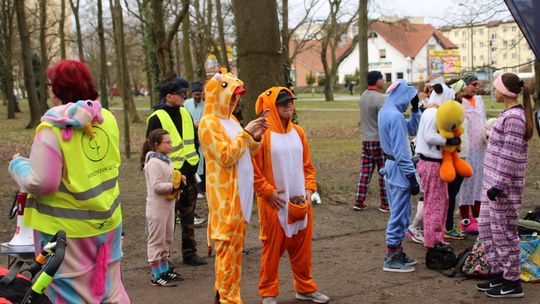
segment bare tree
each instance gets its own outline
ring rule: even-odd
[[[65,32],[65,1],[67,0],[60,0],[61,6],[60,12],[59,27],[60,47],[61,55],[61,59],[65,59],[66,57],[66,53]]]
[[[190,14],[186,14],[182,23],[182,51],[185,76],[188,80],[192,81],[194,78],[194,74],[192,58],[191,54],[190,31]]]
[[[216,14],[217,28],[219,44],[219,50],[221,57],[220,61],[222,65],[223,65],[228,69],[226,70],[231,70],[227,53],[227,48],[225,39],[225,35],[223,19],[222,8],[221,0],[216,0]]]
[[[15,0],[15,5],[21,48],[21,56],[24,75],[25,89],[26,87],[28,101],[30,109],[30,120],[26,128],[33,128],[39,123],[41,115],[46,111],[40,105],[35,86],[35,78],[32,66],[32,52],[30,40],[30,36],[26,22],[26,16],[24,0]]]
[[[359,0],[359,10],[358,8],[359,16],[358,24],[359,48],[359,79],[358,88],[361,94],[363,92],[367,89],[367,82],[366,82],[368,70],[368,18],[368,0]]]
[[[204,81],[206,78],[206,73],[205,64],[210,52],[210,46],[213,44],[211,32],[212,26],[212,0],[207,0],[203,1],[203,5],[201,7],[201,1],[194,1],[195,25],[195,30],[192,26],[192,33],[191,40],[195,66],[194,67],[194,80],[199,80]]]
[[[15,113],[18,109],[18,105],[14,93],[13,63],[12,59],[13,55],[13,20],[15,11],[13,1],[11,0],[0,0],[0,79],[2,92],[7,104],[7,118],[11,119],[15,118]]]
[[[159,0],[150,0],[150,6],[152,13],[152,18],[153,24],[152,28],[154,41],[156,48],[156,56],[160,71],[160,75],[163,80],[168,80],[175,77],[173,66],[172,57],[171,45],[175,35],[177,32],[180,24],[187,13],[188,13],[190,0],[182,0],[182,9],[175,17],[173,24],[170,26],[168,31],[165,30],[165,18],[163,1]]]
[[[74,16],[76,28],[77,40],[77,46],[79,55],[79,59],[82,63],[83,62],[85,61],[83,44],[81,27],[80,20],[79,10],[80,6],[80,0],[70,0],[70,5]]]
[[[108,108],[109,106],[108,98],[107,81],[108,75],[107,62],[107,58],[105,40],[103,21],[103,17],[102,0],[97,0],[98,18],[98,31],[100,51],[100,73],[99,80],[101,103],[104,108]]]
[[[341,39],[347,39],[347,33],[357,14],[354,15],[344,23],[339,22],[343,8],[342,4],[343,4],[342,0],[329,0],[330,8],[330,13],[323,26],[320,53],[325,75],[325,84],[324,89],[326,101],[334,101],[334,86],[337,80],[337,71],[342,61],[352,53],[358,41],[358,35],[356,35],[348,46],[344,46],[344,48],[339,56],[337,52]]]
[[[283,57],[280,52],[281,46],[279,25],[277,7],[276,1],[270,0],[262,0],[258,1],[246,0],[236,0],[233,4],[237,31],[238,67],[240,79],[245,80],[245,85],[248,89],[242,100],[244,104],[243,109],[243,115],[244,121],[249,121],[255,118],[255,101],[260,93],[272,86],[281,85],[285,84],[283,64]]]
[[[48,66],[48,54],[46,37],[47,33],[47,0],[39,0],[39,30],[40,52],[40,64],[39,77],[36,75],[37,78],[39,78],[39,102],[46,105],[48,96],[47,87],[47,81],[46,70]]]

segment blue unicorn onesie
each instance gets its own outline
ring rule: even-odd
[[[394,272],[411,272],[415,270],[412,266],[416,265],[416,260],[408,257],[401,248],[401,243],[405,235],[411,215],[411,195],[417,195],[420,189],[415,176],[416,170],[412,162],[408,136],[416,135],[421,114],[418,110],[418,92],[416,88],[407,84],[405,80],[397,80],[387,90],[388,96],[378,114],[378,125],[381,145],[386,159],[384,168],[380,172],[384,177],[387,188],[388,201],[390,206],[390,218],[387,225],[386,240],[388,251],[383,270]],[[412,107],[410,117],[407,121],[403,114],[407,109],[410,103]]]

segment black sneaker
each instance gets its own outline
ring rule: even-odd
[[[183,259],[183,263],[190,266],[198,266],[205,265],[208,263],[197,255],[193,255],[191,256]]]
[[[165,287],[172,287],[177,286],[177,283],[169,279],[164,275],[163,275],[157,279],[152,279],[150,283],[150,284],[154,286]]]
[[[476,286],[479,291],[487,291],[491,289],[495,288],[503,284],[503,282],[501,279],[497,278],[484,282],[480,283],[479,282]]]
[[[488,297],[497,298],[520,298],[524,296],[524,293],[522,289],[521,285],[513,286],[507,283],[502,283],[502,284],[489,290],[485,292]]]
[[[178,273],[173,271],[174,270],[169,269],[164,275],[165,277],[171,281],[184,281],[185,279],[182,275]]]

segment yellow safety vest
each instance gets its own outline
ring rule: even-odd
[[[104,120],[102,124],[93,126],[94,138],[91,138],[80,129],[74,130],[73,137],[68,141],[64,141],[61,136],[61,129],[48,122],[42,122],[36,129],[36,134],[43,127],[50,127],[57,136],[64,159],[64,173],[58,191],[46,196],[29,196],[25,207],[24,218],[24,224],[36,230],[52,235],[61,229],[65,230],[68,238],[80,238],[96,236],[110,231],[118,227],[122,220],[118,183],[119,169],[121,162],[119,146],[119,133],[116,121],[112,113],[105,109],[101,109]]]
[[[184,107],[179,107],[182,121],[182,135],[181,137],[175,125],[169,115],[165,110],[161,109],[156,110],[147,118],[146,122],[148,123],[151,117],[157,115],[164,130],[168,131],[172,142],[172,149],[169,156],[175,169],[181,169],[186,159],[190,165],[195,166],[199,161],[199,155],[195,148],[195,133],[192,118],[188,111]]]

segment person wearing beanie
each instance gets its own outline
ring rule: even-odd
[[[160,103],[155,106],[153,111],[147,119],[147,130],[146,137],[148,138],[150,132],[156,129],[165,129],[170,135],[173,147],[172,151],[169,155],[175,169],[180,171],[186,178],[186,186],[182,194],[175,204],[176,211],[180,218],[182,234],[182,241],[181,250],[184,264],[192,266],[204,265],[208,263],[197,255],[196,243],[194,229],[194,220],[197,197],[197,187],[196,176],[199,160],[199,156],[197,152],[199,148],[198,143],[195,139],[196,129],[190,114],[183,106],[189,86],[189,82],[181,77],[171,81],[167,81],[161,84],[159,92]]]
[[[368,191],[368,186],[371,180],[373,172],[376,166],[380,171],[384,166],[384,156],[381,148],[378,129],[377,115],[383,104],[386,96],[379,92],[385,87],[385,81],[381,72],[377,71],[369,71],[367,77],[368,89],[361,95],[359,103],[361,120],[362,148],[362,157],[357,187],[353,209],[359,211],[367,208],[366,200]],[[379,189],[380,203],[379,210],[382,212],[389,212],[389,208],[387,200],[383,176],[379,175]]]
[[[200,82],[193,82],[191,85],[192,98],[186,100],[184,104],[184,108],[188,110],[191,115],[194,122],[195,128],[197,131],[203,113],[205,104],[204,100],[203,87],[204,85]],[[200,160],[197,171],[201,181],[198,185],[198,198],[204,198],[206,190],[205,187],[205,178],[204,171],[205,167],[204,158],[201,149],[198,150]],[[195,218],[195,224],[199,225],[205,222],[207,220],[199,218],[197,215]],[[198,140],[197,134],[195,139]]]
[[[466,73],[462,78],[465,85],[463,92],[462,104],[464,108],[467,125],[467,131],[462,138],[467,137],[468,147],[468,151],[466,159],[473,169],[475,175],[464,180],[456,200],[460,210],[461,219],[460,228],[464,233],[471,234],[478,234],[477,221],[480,211],[480,202],[482,190],[484,163],[484,159],[486,148],[486,144],[484,140],[486,117],[486,112],[483,99],[481,96],[476,95],[479,87],[479,82],[477,76],[473,73]]]

